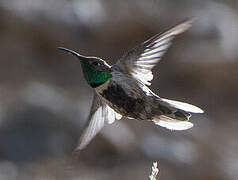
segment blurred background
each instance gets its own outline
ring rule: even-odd
[[[204,1],[190,0],[129,0],[125,1],[115,0],[0,0],[0,50],[1,54],[0,63],[0,180],[7,180],[65,180],[79,180],[83,179],[92,180],[129,180],[133,179],[140,180],[148,179],[153,161],[157,161],[160,171],[159,180],[236,180],[238,176],[238,123],[237,119],[238,93],[238,0],[208,0]],[[85,55],[99,56],[112,64],[124,53],[131,48],[159,32],[166,30],[188,17],[198,17],[193,27],[188,31],[176,38],[173,44],[154,71],[154,78],[151,89],[162,97],[183,101],[200,106],[205,110],[205,114],[194,115],[191,119],[195,126],[190,130],[179,132],[166,130],[151,123],[124,119],[104,128],[102,132],[96,137],[86,149],[79,153],[73,153],[89,112],[93,95],[93,91],[87,84],[83,78],[79,62],[71,56],[56,50],[59,45],[76,50]]]

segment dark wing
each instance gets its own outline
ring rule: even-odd
[[[176,26],[172,28],[166,32],[162,34],[158,34],[131,50],[122,57],[114,66],[117,66],[122,72],[130,74],[136,78],[142,81],[144,84],[148,85],[152,84],[150,82],[153,78],[152,69],[158,62],[162,57],[168,48],[171,44],[175,36],[185,31],[189,28],[190,28],[193,21],[192,19],[183,22]]]
[[[77,146],[76,150],[80,150],[87,146],[89,143],[103,127],[105,122],[109,123],[109,124],[114,122],[116,119],[120,120],[122,116],[121,115],[117,113],[101,100],[99,96],[95,94],[94,97],[94,99],[92,105],[88,123],[79,141],[78,148]]]

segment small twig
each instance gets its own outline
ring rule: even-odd
[[[159,172],[159,169],[157,167],[157,162],[154,162],[152,167],[152,171],[150,177],[149,175],[150,180],[158,180],[156,178]]]

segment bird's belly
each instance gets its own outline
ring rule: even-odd
[[[143,93],[141,94],[136,94],[136,91],[128,90],[124,88],[120,85],[116,83],[108,83],[108,84],[99,90],[98,93],[107,103],[112,108],[117,112],[124,116],[131,118],[142,120],[149,120],[153,118],[152,111],[152,107],[149,102],[147,97]]]

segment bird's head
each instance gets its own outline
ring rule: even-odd
[[[99,58],[95,57],[89,57],[81,55],[78,53],[72,50],[61,47],[60,47],[57,49],[68,52],[72,54],[77,57],[81,64],[84,76],[89,85],[94,88],[99,86],[104,83],[109,79],[112,77],[111,72],[110,65],[109,65],[103,60]]]

